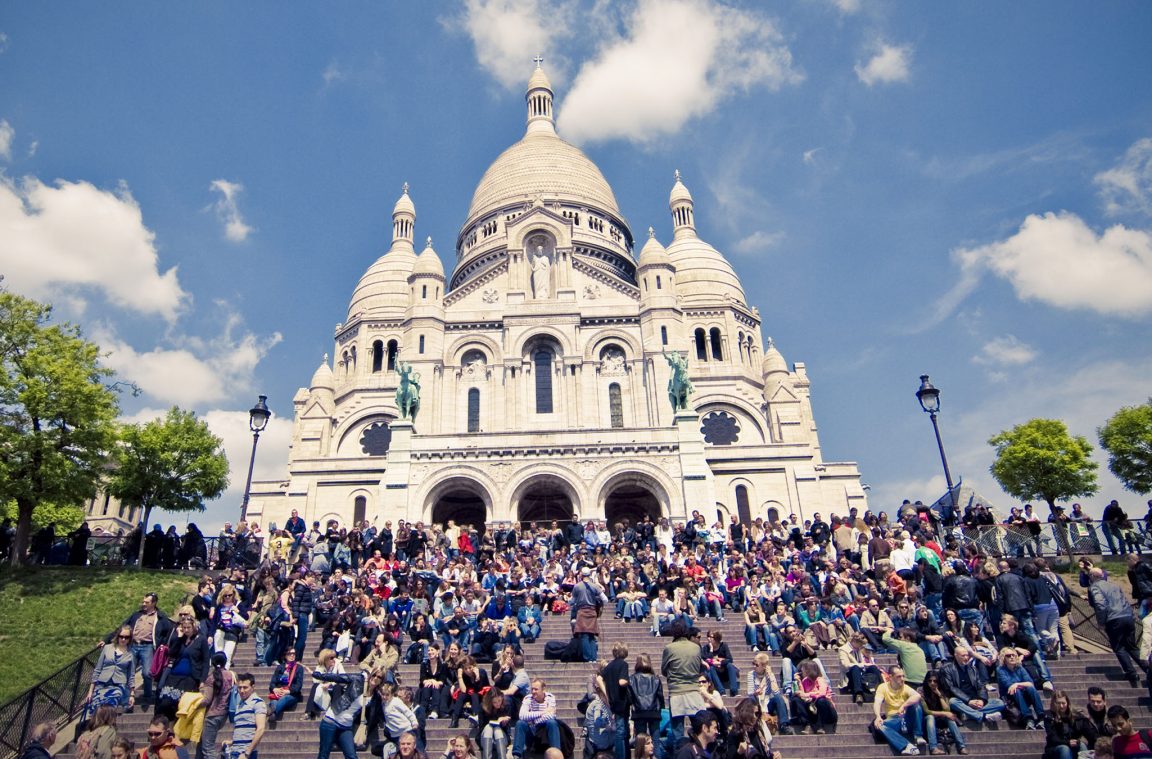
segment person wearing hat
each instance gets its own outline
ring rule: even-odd
[[[582,580],[572,589],[571,602],[571,613],[573,636],[581,640],[582,662],[593,662],[598,660],[598,637],[600,633],[598,621],[601,610],[608,600],[603,591],[592,580],[593,571],[591,567],[585,567],[581,572]]]

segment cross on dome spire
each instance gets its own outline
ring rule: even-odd
[[[403,194],[407,195],[409,190],[409,184],[406,182],[404,182],[402,188]]]
[[[538,54],[532,59],[536,64],[536,69],[542,69],[542,64],[544,60],[543,56]]]
[[[539,54],[532,59],[537,65],[529,80],[526,94],[527,110],[528,133],[544,133],[555,134],[555,128],[553,118],[553,93],[549,80],[542,67],[543,57]]]

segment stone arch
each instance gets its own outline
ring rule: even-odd
[[[570,244],[570,237],[566,225],[546,215],[538,215],[528,223],[516,224],[522,228],[509,230],[508,247],[513,250],[519,249],[528,253],[528,247],[534,237],[542,235],[550,238],[552,247],[547,251],[554,256],[557,248],[563,248]]]
[[[357,524],[366,519],[370,519],[369,514],[372,514],[373,504],[373,499],[372,494],[369,490],[362,488],[358,488],[349,493],[349,501],[351,505],[352,513],[351,519],[353,523]]]
[[[608,328],[596,332],[585,342],[584,361],[591,361],[598,360],[600,354],[604,347],[610,343],[616,343],[620,344],[625,353],[628,360],[641,356],[643,352],[642,347],[634,337],[620,330]]]
[[[393,404],[389,404],[388,409],[383,412],[377,409],[366,410],[342,422],[338,427],[334,436],[337,441],[337,455],[364,455],[360,447],[359,435],[372,423],[381,422],[389,425],[400,416],[392,408]]]
[[[654,523],[671,512],[667,486],[651,473],[632,468],[612,474],[599,488],[598,502],[601,512],[610,528],[616,523],[626,518],[633,525],[643,520],[644,515],[649,516]]]
[[[513,354],[519,356],[523,359],[531,359],[531,353],[539,344],[548,343],[557,353],[557,358],[575,355],[573,347],[569,339],[562,330],[549,326],[538,326],[520,338],[516,344]]]
[[[695,398],[694,409],[703,419],[711,411],[723,411],[739,419],[741,430],[738,445],[761,444],[767,442],[761,414],[759,410],[737,397],[712,393]]]
[[[423,500],[424,505],[421,512],[426,523],[444,526],[450,518],[460,525],[470,525],[482,533],[485,529],[486,525],[493,520],[493,502],[491,492],[478,478],[464,474],[457,474],[439,481],[429,489]]]
[[[469,335],[455,340],[447,350],[445,354],[448,358],[448,364],[459,366],[465,353],[472,349],[480,350],[486,354],[490,365],[502,362],[502,353],[497,342],[486,336],[480,335]]]
[[[569,473],[554,467],[549,467],[544,470],[532,468],[529,475],[523,478],[512,490],[509,504],[512,519],[520,522],[537,521],[557,521],[562,523],[570,521],[578,514],[582,514],[583,499],[579,487],[572,482]]]

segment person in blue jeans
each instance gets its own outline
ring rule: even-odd
[[[895,664],[888,669],[889,680],[876,688],[873,727],[898,754],[913,756],[920,755],[927,744],[923,736],[923,714],[920,694],[906,683],[904,669]]]
[[[922,705],[924,716],[924,732],[930,754],[944,753],[938,746],[937,731],[947,730],[956,746],[958,755],[968,754],[965,741],[959,727],[957,716],[949,709],[948,698],[941,689],[940,677],[937,672],[931,671],[926,676],[922,691]]]
[[[549,747],[560,748],[561,739],[556,714],[556,700],[554,695],[546,691],[546,683],[542,680],[536,679],[531,682],[529,698],[524,699],[520,709],[519,719],[516,724],[513,746],[513,757],[520,758],[525,752],[528,740],[535,735],[537,728],[543,726],[546,731]]]
[[[719,629],[708,632],[708,642],[702,647],[701,654],[703,660],[708,665],[705,674],[719,692],[727,689],[730,696],[735,696],[740,692],[739,669],[733,664],[731,652],[727,644],[723,642],[723,634]]]
[[[366,675],[362,672],[343,674],[313,672],[313,679],[323,683],[338,683],[344,686],[332,699],[319,724],[319,745],[317,759],[328,759],[333,747],[338,745],[345,759],[358,759],[354,739],[355,723],[365,703],[385,681],[384,671],[378,670]]]
[[[1045,715],[1045,706],[1033,679],[1021,662],[1020,655],[1016,648],[1006,647],[1001,649],[999,658],[1000,663],[997,669],[997,679],[1002,700],[1014,699],[1021,713],[1027,720],[1026,728],[1031,730],[1042,729]]]
[[[301,701],[305,667],[297,663],[295,650],[290,648],[285,651],[285,662],[277,666],[269,685],[269,701],[271,705],[271,709],[268,715],[268,723],[273,726],[278,719],[282,717],[283,713]]]

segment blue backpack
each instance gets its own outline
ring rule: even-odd
[[[237,711],[241,703],[238,689],[234,683],[230,691],[227,704],[227,713],[228,721],[234,724]]]

